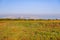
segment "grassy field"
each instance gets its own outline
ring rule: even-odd
[[[23,21],[17,20],[13,21],[11,20],[5,21],[7,20],[3,21],[5,20],[1,21],[0,22],[0,40],[60,40],[60,20],[59,20],[51,21],[53,20],[45,21]]]

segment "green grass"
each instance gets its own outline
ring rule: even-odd
[[[60,40],[60,22],[59,22],[51,21],[53,22],[49,21],[17,21],[19,20],[14,21],[10,20],[12,21],[8,20],[10,21],[0,21],[0,40]]]

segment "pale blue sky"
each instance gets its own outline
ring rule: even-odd
[[[41,15],[42,18],[46,18],[44,17],[49,18],[59,18],[60,16],[60,0],[0,0],[0,17],[7,16],[12,16],[10,15],[17,16],[19,15],[20,16],[23,15],[21,16],[27,15],[28,16],[32,15],[35,16],[39,16],[40,17]]]

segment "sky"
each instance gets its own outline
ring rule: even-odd
[[[60,0],[0,0],[0,17],[13,16],[36,16],[42,18],[60,18]]]

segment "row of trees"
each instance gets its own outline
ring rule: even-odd
[[[32,20],[39,21],[46,21],[49,20],[47,21],[52,20],[60,20],[60,19],[19,19],[21,18],[14,19],[8,18],[2,19],[1,17],[0,21],[5,20],[30,20],[34,21]]]

